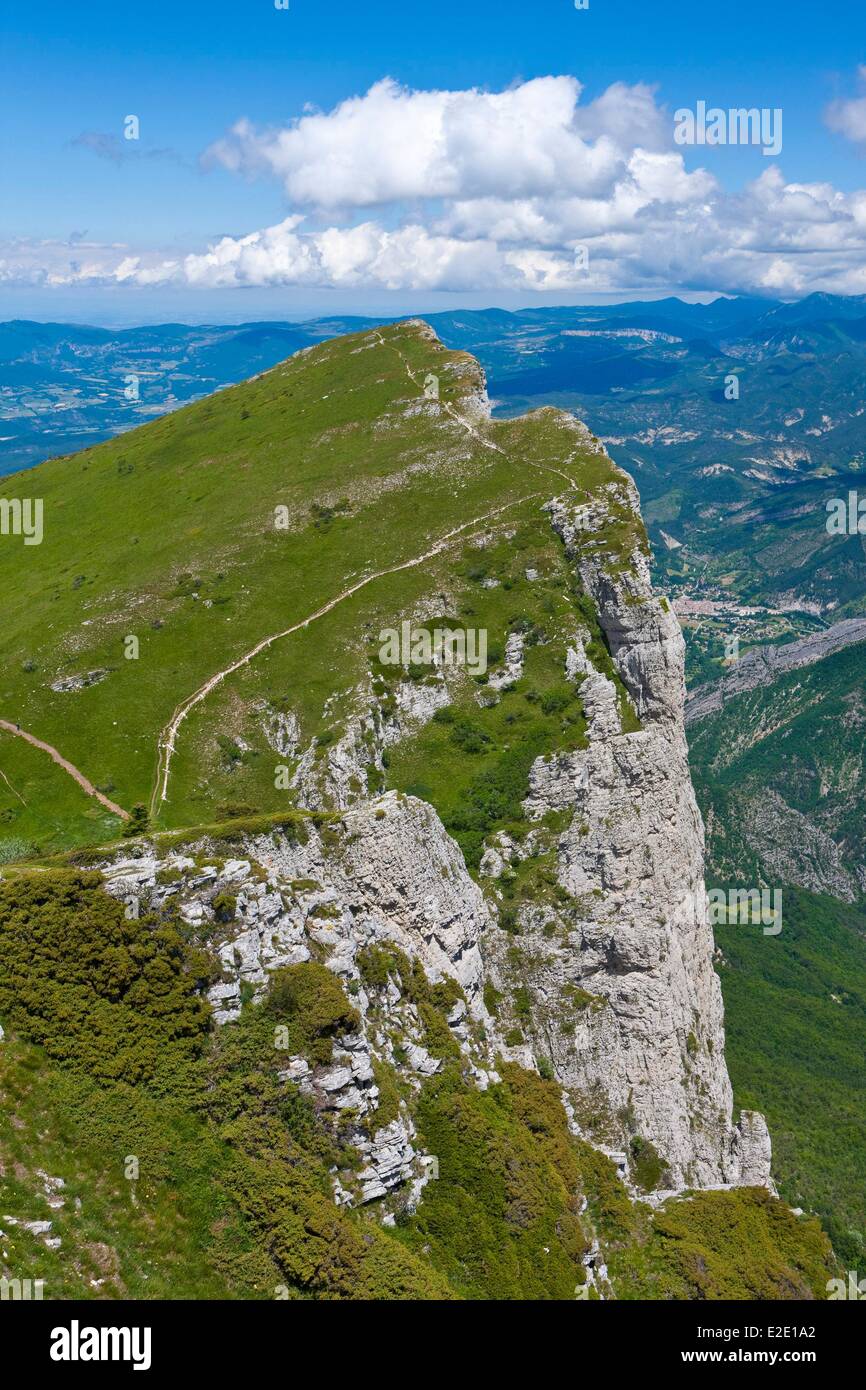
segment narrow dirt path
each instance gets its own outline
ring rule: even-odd
[[[305,628],[359,590],[375,580],[421,564],[439,553],[456,537],[472,527],[482,524],[500,513],[540,495],[531,493],[450,531],[433,547],[421,555],[405,562],[373,573],[348,588],[306,618],[282,631],[265,638],[236,661],[214,675],[176,708],[169,724],[159,738],[157,776],[150,806],[151,816],[155,815],[158,806],[166,801],[172,756],[175,750],[175,740],[180,726],[192,709],[228,676],[234,673],[275,642]],[[507,457],[506,450],[480,433],[472,423],[447,402],[441,402],[444,409],[482,447]],[[382,346],[396,353],[412,383],[423,395],[423,387],[400,349],[386,342],[378,330],[372,332]],[[561,477],[573,490],[577,485],[568,474],[552,465],[544,465],[528,459],[523,461],[536,470]]]
[[[94,786],[77,768],[60,754],[56,748],[22,729],[15,724],[0,718],[0,728],[23,739],[33,746],[49,754],[53,761],[71,776],[75,780],[88,796],[95,798],[113,814],[125,820],[129,820],[129,814],[99,791]]]
[[[151,800],[151,815],[155,814],[157,807],[166,801],[171,761],[175,748],[175,738],[180,726],[191,710],[228,676],[239,670],[275,642],[307,627],[363,588],[376,580],[422,564],[448,547],[456,538],[472,528],[484,524],[503,512],[537,497],[540,493],[531,493],[511,501],[448,532],[433,546],[422,554],[400,563],[372,573],[347,588],[305,618],[285,629],[263,639],[237,660],[208,679],[200,688],[177,707],[159,742],[157,780]]]
[[[26,806],[27,804],[22,795],[15,789],[2,769],[0,769],[0,776],[10,791],[14,795]]]
[[[494,442],[488,439],[478,431],[471,421],[457,411],[449,402],[439,401],[446,413],[466,430],[474,440],[488,450],[496,452],[507,458],[507,451]],[[379,330],[373,329],[374,335],[382,346],[390,348],[400,359],[406,373],[415,386],[423,393],[423,386],[410,366],[403,352],[393,344],[386,343]],[[523,459],[524,463],[541,471],[555,474],[563,478],[573,490],[577,485],[567,473],[553,465],[540,464],[533,460]]]

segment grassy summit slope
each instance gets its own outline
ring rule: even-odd
[[[287,794],[274,788],[274,762],[252,712],[290,706],[300,719],[302,743],[340,724],[341,707],[369,668],[369,636],[445,596],[451,604],[457,595],[446,583],[484,529],[537,521],[546,546],[549,527],[539,508],[551,496],[574,485],[585,496],[616,476],[614,466],[567,417],[551,410],[493,425],[480,407],[484,380],[472,357],[445,350],[426,325],[415,321],[350,336],[298,354],[267,373],[79,455],[46,463],[8,481],[3,496],[44,499],[45,541],[34,547],[11,535],[0,539],[0,580],[6,600],[1,643],[0,715],[54,746],[121,807],[150,801],[156,784],[159,739],[181,702],[267,637],[284,632],[365,579],[372,580],[305,629],[276,642],[214,689],[179,728],[163,822],[172,825],[212,819],[215,806],[241,794],[261,809],[283,810]],[[4,734],[0,740],[2,836],[57,847],[103,839],[117,829],[117,820],[20,739]],[[55,692],[53,682],[97,672],[85,688]],[[621,535],[603,538],[613,549],[633,539],[625,517]],[[431,372],[438,379],[439,401],[425,397],[424,382]],[[129,637],[138,639],[139,658],[125,658]]]

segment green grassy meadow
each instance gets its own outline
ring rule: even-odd
[[[375,580],[304,631],[276,643],[197,705],[179,732],[168,800],[159,823],[174,826],[212,818],[215,806],[242,793],[262,810],[280,810],[286,799],[273,785],[273,757],[259,735],[260,768],[241,778],[223,767],[214,739],[250,724],[252,707],[275,698],[290,702],[310,738],[326,727],[325,702],[338,709],[367,671],[369,634],[430,603],[473,542],[473,519],[488,516],[500,528],[537,517],[540,534],[550,528],[538,511],[547,498],[574,485],[583,496],[616,473],[608,458],[583,444],[553,411],[497,424],[474,418],[471,399],[482,383],[476,363],[464,353],[448,352],[415,322],[324,344],[238,386],[70,458],[54,460],[5,480],[4,495],[44,499],[44,541],[37,547],[7,536],[0,545],[0,583],[7,598],[1,637],[0,714],[51,744],[124,809],[151,799],[156,776],[158,739],[179,703],[265,637],[289,627],[371,573],[413,560],[459,527],[466,531],[432,562]],[[37,769],[33,751],[11,736],[0,739],[0,811],[0,839],[24,840],[49,851],[97,841],[120,828],[55,768]],[[91,672],[105,673],[86,688],[58,693],[50,688],[57,679]],[[427,401],[419,384],[430,371],[440,378],[440,403]],[[612,555],[630,540],[626,518],[622,535],[605,538]],[[445,411],[446,404],[474,421],[472,432]],[[130,636],[138,641],[138,659],[126,657]]]

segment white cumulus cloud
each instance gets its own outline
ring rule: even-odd
[[[666,138],[663,123],[649,87],[616,85],[595,102],[580,107],[581,84],[570,75],[534,79],[499,93],[479,91],[410,91],[388,78],[377,83],[363,96],[344,101],[328,113],[304,114],[285,129],[258,129],[244,119],[206,152],[203,160],[252,177],[264,174],[279,177],[291,204],[326,209],[371,207],[404,200],[545,196],[566,192],[592,194],[609,190],[636,143],[660,149]]]
[[[817,289],[846,293],[866,292],[866,189],[843,193],[828,182],[789,182],[776,160],[733,193],[722,188],[710,168],[687,165],[687,151],[673,141],[673,120],[646,84],[615,83],[593,101],[584,102],[582,85],[572,76],[547,76],[517,84],[504,91],[413,91],[387,78],[326,112],[306,112],[282,129],[261,129],[241,120],[206,152],[204,163],[244,177],[277,180],[289,207],[283,219],[240,236],[224,236],[185,255],[77,242],[14,242],[0,248],[0,279],[51,286],[84,283],[139,285],[174,284],[212,289],[252,286],[297,286],[397,290],[609,292],[658,289],[764,292],[795,295]],[[866,96],[831,106],[825,118],[852,138],[866,138]]]
[[[859,65],[858,70],[858,78],[864,93],[854,98],[836,100],[829,105],[825,113],[825,119],[830,128],[839,132],[854,142],[866,142],[866,65]]]

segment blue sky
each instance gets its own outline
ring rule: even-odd
[[[7,60],[0,102],[4,199],[0,208],[0,316],[134,322],[161,317],[228,320],[368,308],[383,312],[460,303],[570,302],[632,293],[751,291],[797,295],[815,287],[860,292],[860,190],[866,188],[866,129],[862,131],[866,22],[855,6],[788,0],[731,0],[722,7],[598,0],[579,12],[571,0],[362,4],[293,0],[285,12],[268,0],[229,3],[21,3],[6,6],[0,37]],[[602,188],[595,174],[575,183],[567,210],[552,187],[484,187],[485,215],[478,219],[471,160],[455,195],[442,197],[438,170],[409,197],[400,178],[382,176],[390,194],[370,201],[299,195],[298,158],[280,163],[268,132],[290,129],[307,110],[329,113],[388,77],[409,93],[504,91],[539,78],[576,77],[581,110],[611,89],[652,88],[653,158],[666,160],[663,191],[633,199],[634,151],[641,147],[641,112],[620,131],[616,100],[609,103],[619,143]],[[661,148],[675,110],[703,100],[711,106],[782,108],[783,152],[772,161],[750,146]],[[271,237],[256,266],[232,247],[232,282],[207,265],[184,266],[224,236],[233,241],[278,225],[293,214],[300,224]],[[376,229],[351,271],[323,267],[318,233],[332,231],[331,243],[361,222]],[[243,117],[257,133],[238,155],[200,158]],[[592,277],[572,285],[562,269],[578,241],[588,244]],[[745,189],[774,165],[785,182],[740,205]],[[311,159],[327,164],[332,135],[326,125],[310,140]],[[396,256],[421,255],[426,268],[405,267],[395,279],[382,266]],[[410,135],[421,112],[394,100],[388,106]],[[665,218],[681,235],[682,253],[663,259]],[[139,142],[123,141],[123,118],[133,112],[142,122]],[[675,159],[695,179],[672,194]],[[494,247],[503,267],[473,281],[473,265],[492,265]],[[464,128],[456,121],[449,157],[460,161]],[[581,138],[610,143],[601,118]],[[733,236],[738,217],[752,228],[746,244]],[[380,158],[372,137],[357,168]],[[502,220],[518,201],[520,230]],[[397,248],[387,234],[412,228]],[[117,271],[127,252],[141,264]]]

